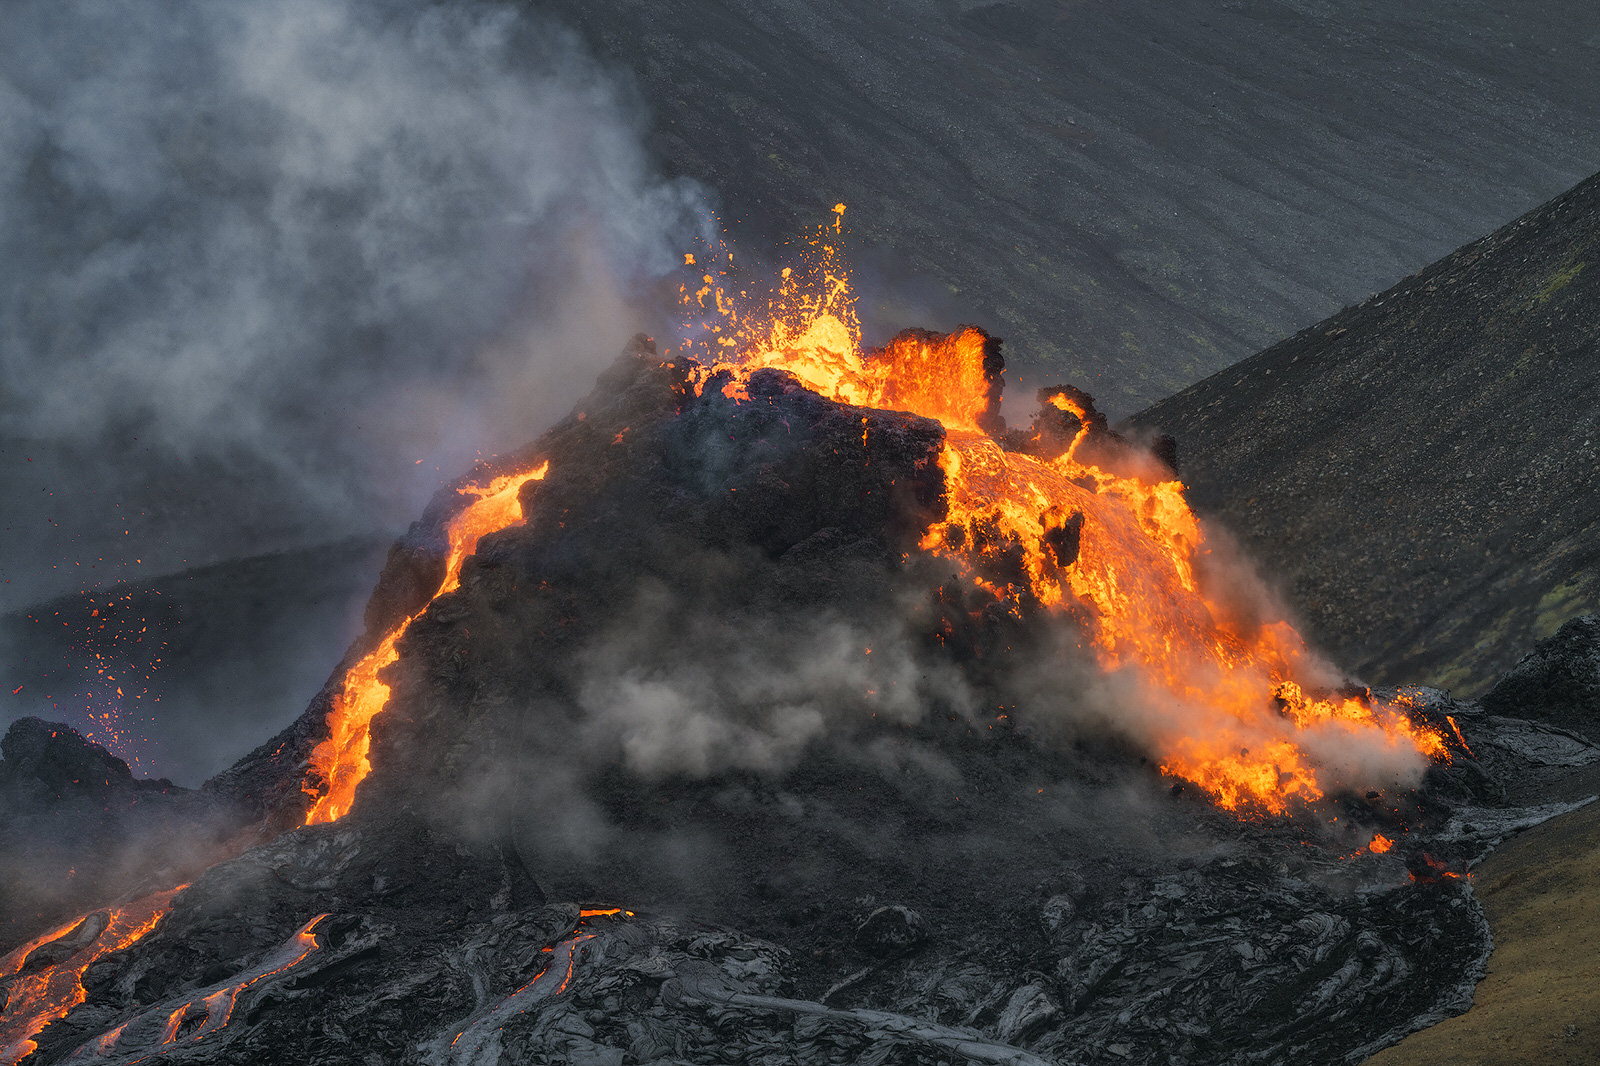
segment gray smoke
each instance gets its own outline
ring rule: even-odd
[[[969,715],[976,700],[956,666],[934,659],[917,649],[904,616],[844,617],[822,613],[777,619],[696,610],[657,582],[643,584],[626,622],[594,643],[583,656],[579,694],[591,757],[603,764],[619,764],[648,779],[681,774],[698,779],[730,771],[780,775],[792,769],[808,746],[828,737],[851,737],[870,722],[914,726],[935,708]]]
[[[150,684],[159,720],[137,722],[161,755],[146,770],[198,782],[300,712],[349,639],[374,574],[371,550],[324,546],[346,536],[377,545],[417,516],[432,491],[486,454],[529,442],[566,409],[638,329],[661,329],[681,251],[709,234],[701,189],[657,175],[641,144],[649,116],[624,79],[591,59],[575,36],[520,5],[416,0],[257,0],[245,5],[173,0],[20,0],[0,6],[0,579],[0,661],[8,670],[0,721],[34,713],[88,728],[83,709],[26,663],[14,634],[44,632],[18,610],[47,598],[261,553],[317,545],[292,566],[205,572],[169,590],[186,623]],[[266,628],[284,603],[297,610],[289,640]]]
[[[77,537],[82,554],[98,554],[92,523],[116,524],[130,485],[159,498],[162,475],[149,462],[231,481],[246,479],[304,520],[250,513],[252,530],[229,531],[226,505],[208,532],[232,545],[143,546],[155,558],[220,556],[268,525],[281,542],[407,522],[437,483],[470,463],[474,453],[516,447],[558,415],[660,304],[658,280],[707,223],[697,188],[657,177],[642,150],[643,107],[565,31],[525,11],[479,3],[441,5],[412,0],[262,0],[244,5],[176,0],[17,0],[0,10],[0,440],[29,442],[27,459],[96,441],[96,516],[78,522],[64,493],[55,495],[55,538]],[[6,574],[39,593],[65,590],[32,580],[13,548]],[[151,540],[200,534],[147,521],[140,529]]]

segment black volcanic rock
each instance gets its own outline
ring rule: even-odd
[[[7,810],[18,813],[37,809],[72,798],[81,798],[104,804],[114,792],[133,790],[133,777],[126,762],[62,724],[45,722],[37,718],[23,718],[13,723],[0,741],[0,788]]]
[[[165,780],[134,779],[126,763],[65,725],[27,718],[14,722],[0,741],[0,942],[0,954],[23,939],[86,908],[101,905],[148,881],[173,882],[216,859],[226,838],[242,824],[238,811],[225,801],[180,788]]]
[[[929,937],[929,926],[919,913],[901,905],[893,904],[873,910],[857,929],[855,935],[856,946],[869,955],[884,958],[891,958],[908,953],[918,947]]]
[[[1367,679],[1385,683],[1416,681],[1479,692],[1524,649],[1569,618],[1600,606],[1600,265],[1600,177],[1596,177],[1380,294],[1140,413],[1133,423],[1176,436],[1195,508],[1227,526],[1287,595],[1314,640]]]
[[[1593,740],[1600,740],[1600,616],[1588,615],[1570,620],[1500,677],[1482,700],[1483,707],[1494,714],[1545,721],[1580,733]]]
[[[438,773],[440,748],[483,747],[474,731],[482,710],[523,706],[535,692],[559,698],[582,689],[585,648],[609,631],[626,630],[653,590],[671,590],[660,609],[682,617],[685,631],[698,619],[715,617],[734,641],[745,618],[769,626],[772,618],[872,610],[890,596],[892,563],[912,548],[942,495],[942,475],[932,460],[943,431],[929,419],[831,404],[776,371],[759,371],[748,380],[748,402],[729,401],[712,383],[699,398],[687,392],[681,366],[628,356],[577,413],[545,435],[533,452],[550,463],[550,473],[522,491],[528,522],[485,538],[463,569],[460,592],[440,598],[407,632],[401,652],[432,676],[399,675],[396,702],[409,713],[383,716],[375,725],[377,760],[384,768],[372,788],[415,790],[415,776]],[[632,657],[665,667],[679,634],[662,633],[661,643]],[[491,711],[483,726],[502,730],[508,721],[505,711]]]

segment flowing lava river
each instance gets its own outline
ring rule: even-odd
[[[34,1051],[36,1034],[85,999],[81,976],[98,958],[131,945],[155,927],[184,886],[81,917],[14,950],[0,964],[0,979],[12,976],[0,1029],[0,1066],[11,1066]],[[303,789],[312,798],[303,822],[308,825],[334,822],[348,812],[357,786],[369,771],[369,723],[387,704],[390,690],[377,675],[397,658],[398,643],[415,614],[383,636],[376,647],[349,669],[328,721],[329,737],[312,751]],[[517,493],[526,482],[544,477],[548,463],[521,473],[503,476],[463,491],[474,499],[448,525],[449,554],[443,581],[429,602],[458,588],[461,567],[485,534],[511,525],[523,517]],[[242,977],[180,1007],[165,1021],[161,1044],[193,1043],[228,1024],[237,996],[265,976],[290,969],[316,950],[315,928],[320,916],[301,929],[264,970]],[[100,1039],[95,1046],[99,1055],[109,1053],[135,1023],[131,1022]],[[40,957],[82,941],[64,960],[39,967]]]
[[[997,342],[970,326],[946,336],[907,330],[882,349],[863,351],[850,286],[831,239],[841,230],[837,215],[768,301],[759,306],[727,281],[729,275],[685,258],[700,280],[683,290],[695,386],[744,400],[744,383],[760,368],[778,368],[826,398],[865,408],[909,412],[940,421],[946,433],[938,461],[946,483],[947,517],[926,530],[919,548],[950,561],[970,587],[1007,612],[1054,612],[1074,619],[1108,687],[1146,710],[1137,739],[1151,751],[1163,773],[1196,786],[1224,810],[1274,816],[1313,804],[1331,790],[1385,786],[1447,755],[1442,737],[1408,717],[1405,705],[1382,705],[1365,694],[1326,696],[1333,675],[1286,622],[1239,622],[1208,575],[1206,537],[1172,473],[1154,458],[1125,449],[1113,463],[1094,450],[1095,415],[1083,396],[1066,387],[1041,393],[1065,432],[1055,448],[1019,450],[996,438],[999,396]],[[133,943],[158,925],[182,887],[100,911],[45,934],[0,960],[0,980],[10,979],[0,1033],[0,1064],[15,1064],[35,1048],[33,1036],[86,998],[80,977],[96,959]],[[391,697],[382,671],[397,660],[399,642],[426,605],[383,635],[347,672],[327,720],[327,737],[312,750],[303,777],[306,825],[332,823],[348,813],[370,768],[369,726]],[[317,952],[319,915],[257,967],[162,1014],[134,1017],[78,1052],[86,1058],[108,1055],[139,1030],[159,1030],[159,1046],[196,1043],[226,1026],[243,991]],[[522,521],[521,489],[548,472],[547,462],[461,490],[470,501],[449,521],[447,566],[430,602],[458,588],[462,566],[484,536]],[[586,934],[579,933],[554,948],[555,962],[494,1010],[461,1029],[455,1039],[476,1047],[492,1042],[503,1015],[565,989]],[[1383,782],[1361,780],[1376,767],[1390,776]],[[1376,836],[1373,852],[1391,843]]]

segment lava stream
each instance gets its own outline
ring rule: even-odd
[[[540,972],[488,1011],[459,1030],[449,1042],[447,1053],[454,1062],[464,1065],[481,1061],[498,1062],[500,1058],[499,1034],[509,1019],[525,1012],[541,1001],[560,995],[567,990],[576,972],[579,950],[598,934],[581,931],[593,917],[631,918],[635,913],[619,908],[581,909],[577,928],[564,940],[542,950],[552,956]]]
[[[262,981],[288,972],[320,948],[313,929],[329,915],[325,913],[314,917],[253,969],[227,982],[213,985],[171,1009],[152,1008],[125,1022],[78,1049],[67,1061],[86,1061],[149,1052],[128,1061],[129,1066],[179,1046],[190,1046],[228,1025],[241,995]]]
[[[0,1066],[12,1066],[37,1048],[34,1038],[45,1026],[86,1000],[82,977],[89,967],[105,955],[126,948],[154,928],[170,907],[172,899],[188,885],[156,893],[121,906],[95,912],[49,932],[12,951],[0,963],[0,981],[6,982],[7,1007],[0,1019]],[[85,941],[64,960],[29,973],[26,963],[35,952],[71,938],[76,933]],[[103,914],[104,926],[91,937],[84,935]]]
[[[397,644],[413,620],[427,609],[426,605],[384,634],[377,647],[358,661],[348,672],[326,721],[330,736],[311,752],[304,791],[314,799],[305,816],[305,824],[331,823],[350,811],[357,785],[369,774],[370,721],[387,706],[391,690],[378,676],[398,658]],[[549,465],[547,461],[530,470],[498,477],[488,484],[461,490],[478,498],[451,520],[446,531],[449,547],[445,576],[428,603],[459,588],[461,568],[482,537],[523,520],[519,492],[526,482],[544,479]]]

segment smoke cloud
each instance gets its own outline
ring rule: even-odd
[[[228,508],[203,532],[151,519],[142,529],[154,539],[186,540],[181,551],[148,544],[144,555],[193,557],[252,548],[254,534],[304,541],[408,521],[441,477],[464,467],[475,452],[516,447],[560,413],[660,305],[658,280],[707,224],[700,189],[656,175],[640,145],[644,110],[619,79],[587,56],[575,36],[529,12],[475,2],[443,6],[414,0],[266,0],[242,6],[167,0],[21,0],[0,11],[0,439],[44,450],[97,441],[100,497],[82,526],[122,524],[111,505],[136,487],[159,498],[164,475],[148,464],[206,472],[226,495],[240,478],[290,511],[228,525]],[[63,539],[74,503],[57,493],[54,537]],[[28,559],[9,558],[5,569],[28,587]],[[204,533],[228,543],[194,545]]]
[[[735,603],[715,612],[694,609],[657,583],[643,587],[626,623],[598,641],[585,653],[579,697],[592,752],[646,778],[679,775],[701,778],[729,771],[777,775],[791,770],[809,745],[828,737],[849,742],[868,724],[911,726],[942,710],[971,713],[975,699],[954,664],[937,661],[918,648],[903,617],[843,618],[823,613],[787,618],[740,617]]]

